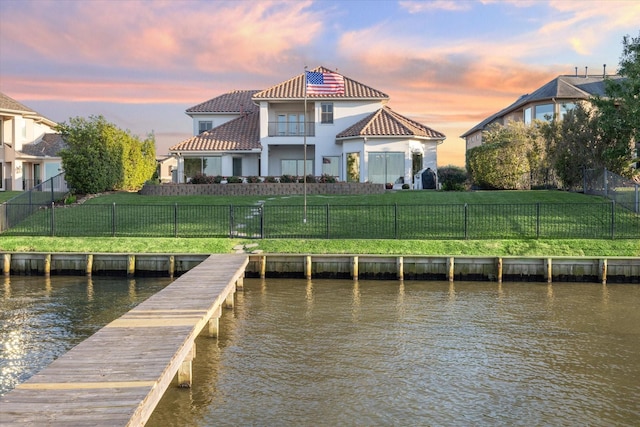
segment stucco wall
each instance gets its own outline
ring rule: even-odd
[[[146,185],[138,192],[142,195],[164,196],[177,195],[215,195],[228,196],[251,195],[281,195],[304,194],[304,183],[258,183],[254,184],[244,183],[242,184],[178,184]],[[380,194],[385,192],[384,184],[351,183],[342,182],[338,183],[307,183],[307,194],[313,195],[318,194],[343,194],[347,195],[368,194]]]

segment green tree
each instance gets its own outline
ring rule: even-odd
[[[512,121],[505,126],[498,124],[492,124],[483,136],[484,144],[467,151],[467,171],[472,182],[479,187],[489,189],[521,189],[530,188],[531,182],[531,171],[538,167],[540,161],[538,153],[534,152],[534,147],[541,142],[537,128],[528,126],[521,122]]]
[[[151,178],[155,169],[155,144],[152,134],[144,141],[126,131],[121,130],[101,116],[92,116],[88,119],[78,117],[70,118],[69,123],[63,123],[58,126],[67,145],[60,153],[67,183],[75,193],[90,194],[114,190],[135,190],[140,188],[145,181]]]
[[[640,141],[640,30],[638,36],[633,38],[627,35],[623,39],[623,50],[620,60],[618,73],[623,79],[607,79],[605,89],[605,97],[596,96],[591,101],[597,109],[593,119],[597,121],[601,139],[600,162],[603,166],[616,173],[629,177],[634,175],[638,176],[639,170],[632,168],[634,162],[638,162],[638,153]]]

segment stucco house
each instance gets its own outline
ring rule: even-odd
[[[263,90],[242,90],[229,92],[187,109],[185,113],[192,118],[194,136],[169,148],[169,153],[177,158],[176,182],[186,182],[197,173],[226,176],[277,176],[329,175],[348,182],[392,183],[412,183],[414,173],[427,168],[437,172],[437,146],[444,141],[445,135],[394,111],[387,106],[389,95],[321,66],[311,71],[303,73]],[[316,85],[311,78],[320,79],[320,83]]]
[[[64,141],[55,128],[57,124],[3,93],[0,93],[0,141],[2,145],[0,149],[0,191],[12,190],[17,191],[30,189],[44,181],[61,173],[61,159],[57,154],[64,146]]]
[[[567,112],[573,108],[577,102],[585,101],[594,96],[605,96],[605,79],[616,80],[622,78],[617,75],[608,75],[604,73],[599,75],[578,74],[576,69],[575,75],[561,75],[529,94],[523,95],[510,105],[498,112],[488,117],[460,136],[466,140],[466,151],[482,144],[483,133],[491,124],[496,123],[504,125],[511,121],[522,121],[528,124],[535,120],[550,120],[556,117],[562,118]]]

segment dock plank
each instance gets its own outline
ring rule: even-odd
[[[236,284],[243,276],[249,258],[241,253],[211,256],[166,287],[67,352],[44,369],[0,398],[0,425],[5,426],[47,425],[52,426],[140,426],[144,425],[185,359],[189,356],[195,340],[212,316],[218,315],[225,302],[236,290]]]

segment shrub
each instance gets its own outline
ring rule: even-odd
[[[216,184],[220,184],[224,178],[220,175],[216,175],[218,176],[213,177],[212,182]]]
[[[287,174],[280,176],[280,182],[283,183],[294,183],[298,182],[298,181],[297,177],[290,175],[285,175]]]
[[[442,190],[447,191],[466,191],[467,173],[465,169],[457,166],[449,165],[438,169],[438,175]]]
[[[322,174],[318,179],[317,182],[322,183],[334,183],[337,181],[335,176],[330,175],[326,174]]]
[[[278,183],[278,181],[276,177],[272,176],[266,176],[264,180],[265,183]]]
[[[227,182],[230,183],[241,183],[243,182],[243,178],[236,176],[231,176],[227,178]]]
[[[261,182],[259,177],[257,176],[249,176],[246,178],[246,182],[249,183],[257,183]]]
[[[386,189],[393,189],[393,183],[386,183],[385,186]]]
[[[315,183],[317,182],[315,176],[311,175],[307,175],[305,180],[307,184],[308,183]]]
[[[191,179],[188,183],[195,184],[211,184],[215,182],[215,178],[211,176],[208,176],[202,173],[196,173]]]

